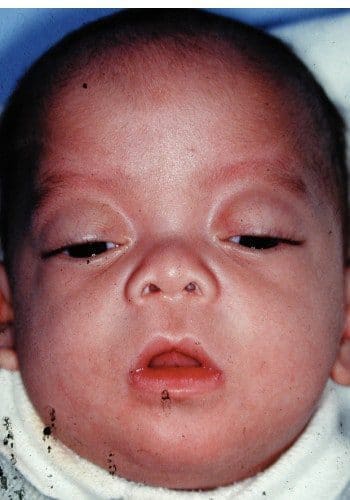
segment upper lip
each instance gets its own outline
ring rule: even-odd
[[[200,365],[200,367],[218,370],[218,367],[201,346],[199,341],[189,338],[185,338],[176,341],[163,337],[158,337],[147,344],[138,357],[133,370],[143,369],[148,367],[151,361],[154,357],[167,352],[175,351],[188,356],[198,361]]]

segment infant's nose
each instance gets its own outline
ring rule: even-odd
[[[128,280],[126,286],[126,294],[128,299],[135,303],[141,303],[151,298],[155,298],[173,300],[177,300],[187,298],[197,298],[203,301],[211,301],[217,296],[217,281],[213,273],[205,261],[189,247],[171,243],[154,246],[143,258],[141,262],[134,270]]]

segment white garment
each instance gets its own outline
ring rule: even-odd
[[[336,105],[347,124],[346,135],[348,154],[350,159],[350,30],[350,12],[343,11],[311,19],[302,20],[296,23],[289,23],[276,26],[269,30],[271,34],[281,39],[292,48],[297,55],[307,66],[325,90],[327,94]]]
[[[350,499],[350,389],[342,389],[329,380],[318,409],[302,435],[284,455],[274,464],[258,475],[232,485],[205,492],[176,491],[142,485],[111,475],[106,471],[80,457],[51,436],[45,436],[43,432],[45,426],[36,413],[27,396],[18,372],[13,373],[0,369],[0,417],[1,421],[0,434],[0,465],[3,477],[0,477],[0,499],[10,498],[10,492],[29,489],[23,498],[38,499],[48,497],[64,500],[81,499],[160,500],[230,499],[251,500],[267,498],[282,500],[316,500]],[[31,490],[30,483],[42,495]],[[25,479],[23,486],[20,473]],[[12,468],[12,479],[8,473]],[[20,497],[12,494],[12,498]]]

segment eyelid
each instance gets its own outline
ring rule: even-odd
[[[247,234],[235,235],[231,236],[227,239],[235,243],[239,243],[239,239],[245,237],[247,237],[259,239],[271,239],[278,240],[282,242],[298,243],[302,243],[302,241],[300,240],[295,240],[294,238],[282,236],[277,236],[273,234],[263,234],[245,233]]]
[[[69,249],[69,248],[74,247],[82,247],[86,245],[92,245],[96,244],[105,243],[106,245],[106,250],[108,250],[122,246],[119,244],[111,242],[95,241],[88,241],[90,242],[85,242],[66,246],[62,251],[63,254],[68,255]]]
[[[235,235],[230,237],[225,241],[231,242],[238,246],[251,250],[258,251],[265,251],[270,249],[275,248],[282,244],[286,244],[295,246],[300,245],[304,242],[301,240],[296,240],[289,237],[287,238],[283,236],[277,236],[266,234],[244,234],[242,235]],[[263,240],[267,240],[267,243],[264,247],[263,243],[261,246],[254,246],[254,244],[248,245],[241,244],[240,239],[242,238],[246,238],[254,240],[254,238],[258,242],[262,243]],[[268,242],[275,242],[275,244],[268,244]]]
[[[106,244],[106,251],[100,252],[97,254],[92,254],[90,258],[94,258],[107,252],[107,251],[122,247],[123,245],[119,243],[115,243],[110,241],[96,240],[86,240],[88,241],[83,241],[71,243],[52,250],[42,252],[41,256],[43,260],[54,256],[62,254],[69,258],[79,260],[87,257],[73,257],[69,255],[69,249],[82,247],[86,246],[90,246],[99,244],[104,243]]]

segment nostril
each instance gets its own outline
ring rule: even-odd
[[[154,284],[152,283],[150,283],[146,286],[145,287],[143,291],[143,294],[151,293],[155,293],[160,292],[160,288]]]
[[[197,289],[197,285],[195,283],[191,282],[185,286],[184,290],[188,292],[193,292]]]
[[[163,289],[154,284],[154,283],[151,282],[144,286],[144,287],[141,294],[142,296],[154,294],[158,294],[163,291],[163,292],[167,294],[167,290],[163,288]],[[201,294],[201,290],[199,286],[198,286],[196,282],[189,282],[183,289],[183,291],[185,291],[189,293],[194,293]]]

